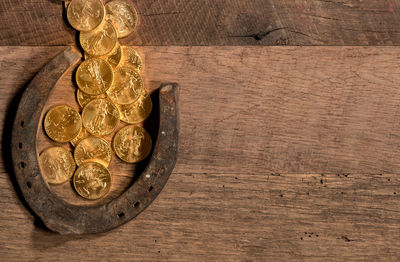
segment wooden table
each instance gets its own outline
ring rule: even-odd
[[[400,48],[400,0],[331,1],[305,0],[194,0],[136,1],[141,18],[141,24],[137,33],[121,41],[123,45],[135,45],[146,58],[145,81],[148,88],[154,90],[163,82],[178,82],[181,86],[181,134],[179,160],[166,188],[147,210],[134,220],[120,228],[106,234],[83,236],[62,236],[46,231],[24,205],[15,182],[11,165],[9,137],[18,95],[39,69],[68,45],[75,45],[76,33],[64,23],[62,6],[59,0],[0,0],[0,123],[3,131],[0,170],[0,256],[2,261],[22,260],[27,261],[118,261],[122,260],[155,261],[163,260],[188,261],[399,261],[400,252]]]

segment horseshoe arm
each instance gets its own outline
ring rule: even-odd
[[[133,184],[120,196],[105,204],[96,206],[80,206],[70,204],[52,193],[40,170],[36,143],[45,104],[53,88],[66,71],[77,64],[81,59],[81,54],[75,49],[70,47],[50,61],[35,77],[28,86],[23,94],[19,104],[14,123],[11,145],[14,170],[19,186],[28,205],[50,230],[63,234],[84,234],[105,232],[117,227],[131,220],[148,207],[162,190],[174,168],[177,159],[179,130],[178,88],[177,84],[165,84],[161,86],[159,94],[160,112],[160,118],[158,136],[150,159],[146,168]]]

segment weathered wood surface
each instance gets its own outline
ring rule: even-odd
[[[349,0],[345,1],[339,0],[326,1],[314,0],[253,0],[249,1],[237,0],[168,0],[158,1],[136,0],[141,19],[141,23],[137,33],[123,40],[123,44],[138,45],[400,45],[400,0]],[[65,24],[64,11],[60,0],[0,0],[0,45],[67,45],[74,44],[76,40],[76,32]]]
[[[112,232],[96,236],[64,237],[46,231],[33,225],[33,217],[21,203],[13,186],[9,160],[10,117],[15,103],[10,104],[13,98],[46,62],[64,48],[60,47],[0,47],[0,122],[3,128],[2,147],[3,157],[0,163],[0,257],[6,260],[63,260],[78,261],[84,258],[95,260],[208,260],[224,261],[228,259],[245,261],[251,260],[378,261],[396,261],[400,256],[400,213],[399,184],[400,160],[398,146],[400,142],[399,130],[400,80],[400,48],[392,47],[143,47],[139,50],[145,55],[146,65],[144,76],[147,87],[153,90],[166,81],[178,81],[181,85],[181,131],[179,161],[165,189],[151,206],[135,220]],[[67,75],[60,83],[48,104],[73,101],[71,78]],[[84,204],[67,185],[51,189],[70,203]],[[115,186],[121,189],[131,179],[125,166],[115,161],[114,167],[120,178]]]

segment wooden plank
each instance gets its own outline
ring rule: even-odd
[[[153,90],[162,82],[175,81],[181,83],[181,137],[179,161],[165,189],[152,205],[135,220],[112,232],[95,236],[66,237],[52,234],[34,225],[33,217],[20,202],[13,186],[6,140],[13,107],[12,99],[42,65],[63,49],[62,47],[0,47],[0,125],[3,129],[2,148],[3,157],[0,164],[0,256],[6,260],[75,261],[87,257],[94,260],[172,260],[176,261],[201,260],[221,261],[229,259],[233,260],[320,261],[397,261],[400,255],[399,235],[399,162],[398,157],[399,131],[399,47],[143,47],[139,49],[145,56],[146,65],[144,75],[146,86]],[[64,95],[74,89],[68,74],[58,85],[49,104],[61,102],[69,103],[73,97]],[[67,201],[82,204],[70,190],[50,188]],[[119,176],[114,195],[130,180],[128,169]],[[114,169],[124,169],[116,162]]]
[[[258,261],[262,260],[287,261],[397,261],[400,253],[399,225],[400,221],[399,189],[400,183],[398,175],[351,175],[347,176],[327,175],[291,175],[271,176],[265,173],[221,174],[208,173],[202,174],[174,173],[163,192],[147,210],[134,220],[118,229],[105,234],[94,236],[60,236],[34,226],[32,217],[21,204],[16,195],[7,175],[2,172],[0,178],[0,206],[2,210],[0,214],[0,256],[6,261],[81,261],[82,256],[94,261],[158,261],[162,260],[183,261]]]
[[[400,39],[400,0],[381,0],[348,1],[336,0],[329,1],[309,0],[254,0],[250,1],[232,0],[191,0],[187,1],[173,0],[156,1],[138,0],[136,2],[141,19],[141,23],[137,33],[121,41],[123,44],[146,45],[400,45]],[[76,43],[76,32],[66,25],[65,14],[60,0],[0,0],[0,45],[70,45]]]

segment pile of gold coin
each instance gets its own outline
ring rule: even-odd
[[[127,36],[135,30],[138,20],[138,16],[135,8],[129,0],[113,0],[104,5],[103,0],[68,0],[63,3],[67,11],[67,17],[71,26],[80,32],[79,40],[84,53],[85,60],[80,64],[76,72],[76,81],[77,87],[76,98],[81,110],[77,110],[71,105],[58,105],[50,108],[44,119],[44,129],[49,138],[58,143],[69,143],[75,148],[73,153],[62,145],[48,148],[40,154],[39,159],[42,172],[48,183],[53,184],[61,184],[72,180],[76,192],[85,199],[98,199],[104,197],[109,191],[113,180],[109,168],[114,153],[123,161],[130,163],[136,163],[145,159],[150,153],[152,146],[151,136],[139,124],[149,117],[152,109],[152,101],[144,86],[140,73],[143,65],[142,59],[136,50],[130,47],[120,45],[118,39]],[[112,136],[111,143],[106,139]],[[120,121],[126,123],[121,126]]]

